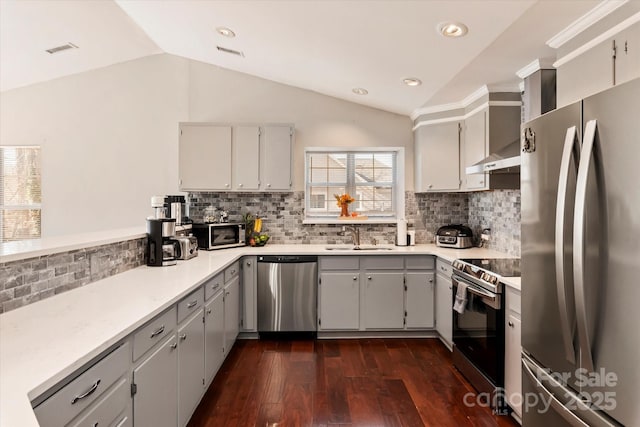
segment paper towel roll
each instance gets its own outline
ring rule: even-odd
[[[407,221],[404,219],[399,219],[397,222],[397,243],[395,243],[399,246],[406,246],[407,244]]]

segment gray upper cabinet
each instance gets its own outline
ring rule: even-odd
[[[292,126],[268,125],[262,127],[263,132],[261,156],[261,189],[267,191],[290,191],[292,186],[291,166],[292,146],[292,141],[294,128]]]
[[[260,183],[260,161],[259,157],[260,149],[260,128],[257,126],[236,126],[233,129],[232,165],[233,163],[233,189],[239,191],[254,191],[259,189]]]
[[[557,106],[561,107],[619,84],[640,77],[640,22],[608,38],[592,48],[570,60],[559,65],[557,69]],[[558,54],[560,60],[579,46],[570,45]],[[614,56],[614,43],[615,45],[615,59]]]
[[[229,190],[231,186],[232,131],[231,126],[224,126],[194,123],[181,123],[179,141],[179,174],[181,190]]]
[[[415,131],[415,192],[456,191],[460,189],[460,146],[462,130],[462,124],[459,120],[443,123],[431,124],[418,127]]]
[[[179,142],[179,167],[180,189],[184,191],[262,191],[266,192],[277,191],[291,191],[292,183],[292,144],[294,129],[293,125],[227,125],[211,123],[180,123]]]

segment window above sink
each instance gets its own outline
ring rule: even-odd
[[[359,223],[395,223],[404,216],[404,148],[400,147],[324,147],[305,149],[305,214],[304,223],[325,223],[336,224]],[[348,194],[355,199],[349,206],[349,212],[355,212],[358,216],[351,218],[339,218],[341,209],[337,204],[334,195]]]

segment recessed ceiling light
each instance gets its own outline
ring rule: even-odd
[[[235,32],[230,29],[226,27],[218,27],[217,26],[216,31],[223,36],[231,38],[235,37]]]
[[[464,24],[457,22],[444,22],[437,25],[437,32],[446,37],[460,37],[466,35],[469,29]]]
[[[403,83],[408,86],[418,86],[422,84],[422,82],[420,79],[416,78],[405,78],[404,80],[403,78]]]
[[[367,95],[369,91],[363,88],[354,88],[353,87],[352,92],[358,95]]]

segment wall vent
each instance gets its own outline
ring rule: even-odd
[[[70,42],[69,43],[46,50],[49,54],[53,54],[70,49],[76,49],[79,47]]]
[[[239,56],[244,57],[244,56],[243,52],[227,48],[219,46],[216,46],[218,51],[225,53],[231,54]]]

